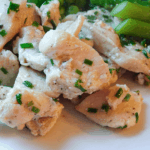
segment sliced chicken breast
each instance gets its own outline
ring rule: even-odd
[[[2,50],[4,51],[0,52],[0,84],[5,85],[9,85],[9,86],[11,85],[12,86],[14,82],[15,77],[16,78],[19,68],[19,63],[16,56],[10,51],[8,50]]]
[[[81,102],[76,108],[77,110],[85,115],[90,119],[99,124],[103,126],[106,126],[114,128],[128,128],[135,125],[138,121],[140,112],[141,112],[142,100],[143,100],[142,96],[138,93],[129,91],[129,90],[126,85],[117,85],[110,88],[111,89],[102,90],[91,95]]]
[[[21,29],[19,37],[17,37],[16,41],[14,43],[14,52],[18,52],[19,56],[19,60],[21,65],[25,66],[29,66],[34,69],[40,71],[44,70],[49,62],[50,61],[48,57],[44,56],[43,54],[39,52],[39,43],[43,37],[45,33],[44,34],[43,27],[39,26],[40,27],[28,26]],[[29,43],[33,45],[33,48],[32,46],[28,48],[20,47],[22,46],[20,45],[25,43]]]

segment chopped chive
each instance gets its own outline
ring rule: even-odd
[[[40,109],[34,106],[32,108],[32,112],[36,113],[36,114],[40,112]]]
[[[141,41],[141,45],[144,47],[148,46],[147,45],[146,43],[146,39],[145,39]]]
[[[86,90],[80,85],[79,84],[79,83],[83,83],[81,79],[78,79],[74,85],[74,86],[82,91],[82,92],[86,92],[88,90]]]
[[[16,95],[16,99],[18,103],[18,104],[22,105],[22,99],[21,101],[22,94],[18,94]]]
[[[88,112],[93,113],[97,113],[98,109],[94,108],[88,108]]]
[[[119,73],[121,68],[115,70],[117,71],[115,72]]]
[[[28,7],[26,8],[31,8],[33,6],[29,4],[25,5]]]
[[[1,70],[4,74],[8,74],[8,71],[3,67],[2,66]]]
[[[108,104],[103,104],[101,108],[103,110],[105,110],[106,114],[108,112],[110,108]]]
[[[4,28],[3,27],[3,25],[0,25],[0,29]]]
[[[104,18],[108,19],[110,17],[107,15],[103,15]]]
[[[52,66],[54,66],[54,64],[53,59],[50,59]]]
[[[96,21],[90,20],[87,21],[90,23],[94,23]]]
[[[88,59],[85,59],[84,62],[86,64],[92,66],[93,63],[94,62]]]
[[[59,101],[55,98],[51,98],[53,99],[53,101],[57,102]]]
[[[146,75],[146,76],[148,79],[149,80],[150,80],[150,76]]]
[[[25,24],[26,23],[27,19],[26,17],[24,23]]]
[[[92,39],[85,37],[85,40],[89,40],[88,41]]]
[[[136,120],[136,124],[138,122],[139,118],[138,112],[136,112],[135,114]]]
[[[104,60],[105,63],[108,63],[108,60]]]
[[[47,16],[50,20],[50,11],[47,12]]]
[[[95,15],[99,15],[97,14],[100,12],[96,11],[94,13]]]
[[[39,25],[39,23],[35,21],[32,23],[32,26],[38,27]]]
[[[105,22],[108,23],[112,22],[113,20],[109,18],[110,19],[106,19]]]
[[[89,20],[96,20],[98,18],[96,16],[92,15],[86,15],[85,17]]]
[[[51,28],[47,26],[43,26],[44,32],[47,33],[50,29],[51,31]]]
[[[34,87],[32,83],[28,81],[24,81],[23,84],[27,87],[32,89]]]
[[[50,3],[48,2],[52,0],[47,0],[42,4],[45,5],[49,4]]]
[[[11,13],[10,12],[10,10],[17,12],[19,11],[19,9],[20,5],[15,3],[10,2],[9,9],[8,7],[7,14]]]
[[[80,75],[82,75],[82,71],[81,71],[77,69],[76,70],[75,72]]]
[[[135,51],[139,52],[143,51],[140,49],[135,49]]]
[[[0,33],[1,36],[3,37],[7,35],[7,32],[5,30],[1,30]]]
[[[119,89],[115,95],[115,97],[120,98],[123,93],[123,89],[121,88],[119,88]]]
[[[129,100],[131,96],[129,93],[125,96],[124,100],[126,101],[130,101]]]
[[[140,94],[140,91],[138,90],[134,92],[138,93],[136,94]]]
[[[120,126],[117,128],[122,129],[127,128],[127,125],[126,125],[122,127]]]
[[[145,56],[148,60],[150,57],[148,55],[146,50],[142,50],[142,52]]]
[[[34,48],[33,44],[31,43],[24,43],[20,44],[21,48]]]
[[[57,26],[56,25],[54,21],[55,20],[51,20],[51,24],[52,24],[54,30],[55,30]]]
[[[110,74],[112,74],[114,70],[117,70],[112,68],[110,69],[109,70]]]
[[[31,101],[26,105],[29,107],[34,105],[33,101]]]

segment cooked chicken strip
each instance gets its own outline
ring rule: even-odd
[[[40,8],[41,13],[42,25],[46,26],[50,26],[48,27],[53,28],[53,25],[54,23],[54,26],[57,26],[60,22],[60,18],[61,18],[59,9],[59,5],[60,5],[58,0],[53,0],[49,2],[49,1],[44,2],[48,4],[43,4]],[[52,22],[53,20],[53,23]]]
[[[20,64],[24,66],[29,66],[34,69],[40,71],[44,70],[49,62],[50,61],[48,57],[44,56],[43,54],[39,52],[39,43],[42,38],[43,38],[44,34],[43,27],[39,26],[39,27],[28,26],[21,29],[19,37],[17,37],[16,41],[14,43],[14,52],[18,51]],[[22,43],[31,43],[33,44],[33,48],[23,48],[19,45],[22,44],[24,44]]]
[[[29,129],[30,129],[32,134],[36,136],[37,135],[44,135],[53,127],[56,122],[56,121],[60,115],[61,111],[62,111],[63,107],[59,102],[53,102],[55,101],[51,98],[42,93],[38,92],[34,90],[28,89],[13,88],[7,95],[6,99],[2,101],[1,105],[0,106],[0,121],[13,128],[17,127],[20,131],[21,130],[25,127],[25,123]],[[33,125],[35,124],[36,126]]]
[[[4,51],[0,52],[0,84],[5,85],[13,85],[15,77],[16,77],[19,69],[19,63],[16,56],[10,51],[8,50],[2,50]]]
[[[100,91],[93,94],[88,97],[83,101],[76,107],[77,110],[85,115],[90,119],[99,124],[103,126],[106,126],[114,128],[123,128],[127,127],[128,128],[135,125],[138,120],[139,115],[141,111],[142,102],[143,98],[142,97],[139,93],[133,92],[127,92],[132,96],[125,100],[125,95],[121,98],[119,103],[118,103],[116,109],[112,109],[108,104],[108,100],[111,98],[116,101],[117,100],[117,96],[116,98],[114,97],[117,93],[118,91],[118,87],[122,88],[123,92],[126,88],[126,86],[124,85],[116,85],[118,86],[114,86],[109,89]],[[112,97],[109,96],[113,95],[112,96]],[[116,106],[116,105],[114,102],[115,106]]]
[[[26,0],[12,0],[11,2],[9,0],[3,0],[3,1],[2,0],[0,1],[0,25],[2,25],[1,29],[0,29],[1,35],[0,35],[0,51],[2,51],[2,50],[4,46],[6,43],[9,42],[19,31],[24,24],[24,22],[26,17],[25,9],[26,10]],[[11,3],[20,4],[18,5],[19,7],[18,9],[16,9],[16,11],[12,11],[11,9],[9,9],[9,7],[11,5]],[[17,10],[18,12],[16,12]],[[19,8],[19,11],[18,11]],[[13,4],[12,4],[13,5]]]
[[[57,92],[51,90],[51,88],[47,85],[46,84],[46,79],[44,74],[43,76],[43,74],[36,71],[30,68],[26,67],[22,67],[24,66],[20,67],[18,75],[15,81],[14,87],[22,89],[23,88],[30,89],[24,85],[23,82],[25,81],[29,81],[34,86],[33,89],[34,90],[38,91],[39,92],[43,93],[48,96],[55,98],[56,98],[60,95],[57,94]]]
[[[59,94],[63,93],[64,97],[70,99],[77,97],[79,95],[83,94],[83,92],[89,93],[90,94],[109,85],[110,75],[109,71],[108,66],[103,60],[99,54],[91,47],[86,44],[75,37],[64,31],[58,30],[52,30],[48,32],[47,32],[41,41],[39,45],[39,48],[42,53],[46,55],[50,58],[59,61],[59,63],[54,65],[51,65],[45,70],[47,83],[53,90],[58,91]],[[76,74],[76,69],[82,71],[82,76],[80,76],[77,72]],[[87,59],[91,64],[87,64],[83,62]],[[80,83],[82,79],[83,83]]]

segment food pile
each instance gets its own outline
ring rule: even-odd
[[[0,121],[12,128],[16,128],[21,131],[26,126],[34,136],[40,135],[44,136],[56,123],[64,107],[61,103],[60,95],[74,103],[76,110],[82,113],[99,125],[122,129],[132,127],[138,122],[143,100],[140,91],[131,91],[126,84],[120,85],[115,83],[127,70],[137,74],[136,80],[141,84],[150,84],[150,75],[149,46],[147,46],[147,39],[135,39],[133,34],[126,34],[129,30],[123,30],[124,26],[133,27],[128,21],[132,21],[133,18],[122,21],[121,13],[118,16],[118,7],[123,5],[125,8],[133,4],[132,3],[124,2],[116,6],[111,13],[107,9],[97,6],[90,10],[78,12],[75,6],[63,6],[68,8],[67,11],[62,13],[62,1],[55,0],[45,1],[39,8],[33,3],[29,3],[25,0],[6,0],[4,1],[0,0],[0,81]],[[7,86],[15,80],[12,87]],[[148,36],[142,36],[138,38],[148,38]],[[142,26],[147,23],[142,22]],[[87,95],[82,97],[85,93]]]

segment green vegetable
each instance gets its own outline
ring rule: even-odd
[[[121,126],[117,128],[122,129],[127,128],[127,125],[126,125],[122,127]]]
[[[8,71],[3,67],[2,66],[1,70],[4,74],[8,74]]]
[[[135,51],[140,52],[143,50],[137,49],[135,49]]]
[[[112,68],[110,69],[109,70],[110,74],[112,74],[114,70],[117,70]]]
[[[32,26],[39,27],[40,24],[38,22],[34,21],[32,24]]]
[[[53,59],[50,59],[52,66],[54,66],[54,64]]]
[[[32,89],[34,87],[32,83],[28,81],[24,81],[23,84],[27,87]]]
[[[138,4],[132,3],[125,1],[123,2],[118,5],[112,10],[111,15],[114,16],[124,19],[130,18],[143,21],[146,22],[150,22],[150,7],[144,6]]]
[[[59,0],[61,7],[64,3],[64,0]]]
[[[27,19],[26,17],[24,23],[25,24],[26,23]]]
[[[34,106],[32,108],[32,112],[36,113],[36,114],[40,112],[40,109]]]
[[[22,94],[18,94],[16,95],[16,99],[18,103],[18,104],[22,105],[22,99],[21,101]]]
[[[0,33],[1,36],[3,37],[7,35],[7,32],[5,30],[1,30]]]
[[[147,39],[145,39],[141,41],[141,45],[144,47],[147,47],[146,40]]]
[[[51,98],[56,102],[57,102],[59,101],[55,98]]]
[[[50,11],[47,12],[47,16],[50,20]]]
[[[77,6],[73,5],[71,6],[70,6],[68,10],[68,14],[75,14],[79,12],[79,8]]]
[[[150,24],[148,23],[137,20],[131,19],[127,19],[123,21],[115,28],[116,33],[118,34],[122,34],[138,37],[150,39]]]
[[[115,96],[115,97],[120,98],[123,93],[123,89],[121,88],[120,87]]]
[[[82,92],[86,92],[88,90],[86,90],[80,85],[79,84],[79,83],[83,83],[81,79],[78,79],[74,85],[74,86],[82,91]]]
[[[96,11],[94,13],[95,15],[99,15],[97,14],[100,12]]]
[[[90,66],[92,66],[93,63],[94,62],[88,59],[86,59],[85,58],[84,63]]]
[[[117,71],[115,72],[119,73],[121,68],[115,70]]]
[[[108,60],[104,60],[105,63],[108,63]]]
[[[31,43],[24,43],[20,44],[21,48],[34,48],[33,44]]]
[[[28,7],[26,8],[31,8],[33,6],[29,4],[25,5]]]
[[[89,21],[87,22],[94,23],[97,18],[95,15],[87,15],[85,16],[88,20]]]
[[[18,12],[19,10],[20,5],[15,3],[12,3],[11,0],[8,8],[7,13],[8,14],[10,13],[10,9],[12,11]]]
[[[54,21],[55,20],[52,20],[50,21],[52,25],[54,30],[55,30],[57,26],[56,25]]]
[[[128,93],[124,99],[125,101],[129,101],[129,100],[131,96],[129,93]]]
[[[146,50],[142,50],[143,55],[148,59],[150,58],[149,55],[149,54]]]
[[[34,105],[33,101],[31,101],[26,105],[29,107]]]
[[[51,28],[47,26],[43,26],[44,32],[47,33],[50,29],[51,31]]]
[[[138,122],[139,118],[138,112],[136,112],[135,114],[136,120],[136,124]]]
[[[88,108],[88,112],[93,113],[97,113],[98,109],[94,108]]]
[[[108,112],[110,108],[108,104],[103,104],[101,108],[101,109],[105,110],[106,114]]]
[[[76,70],[75,72],[80,75],[82,75],[82,71],[81,71],[77,69]]]
[[[134,92],[138,93],[136,94],[139,94],[141,92],[138,90]]]
[[[30,3],[34,3],[39,7],[44,3],[52,0],[27,0],[29,4]]]

